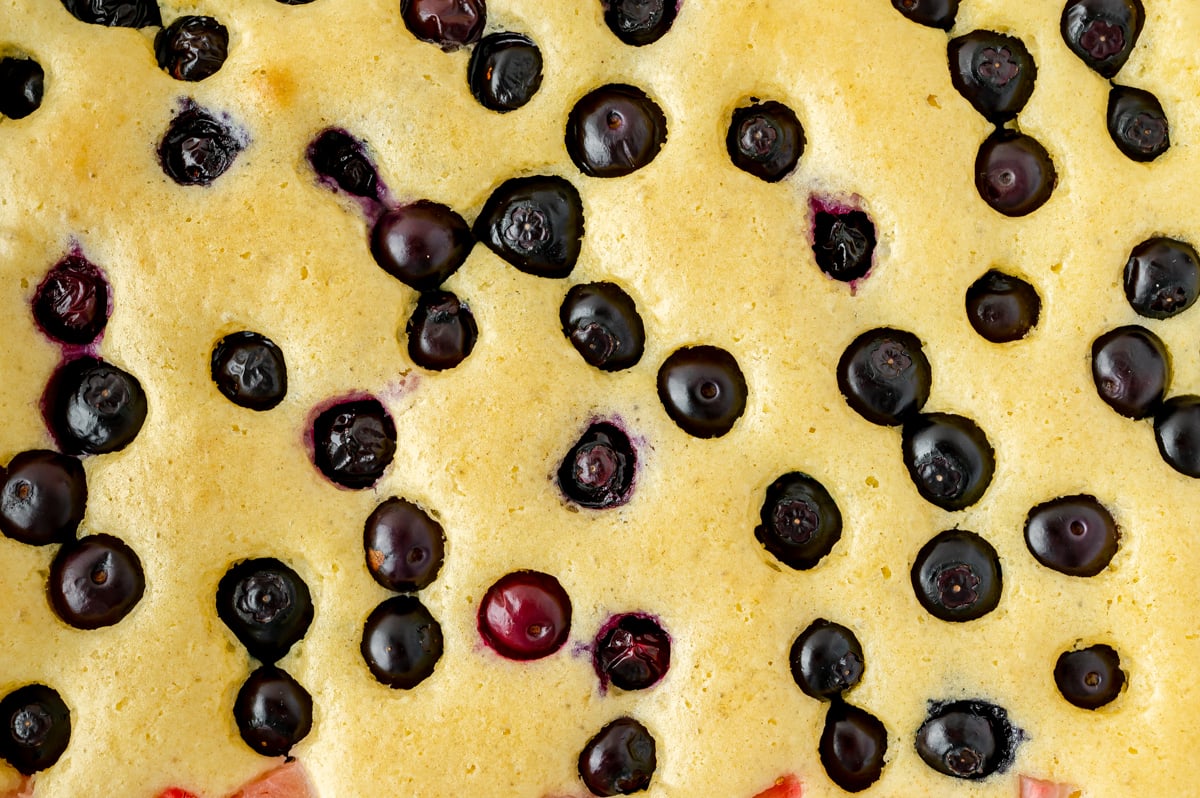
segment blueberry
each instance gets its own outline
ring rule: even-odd
[[[572,611],[571,602],[558,580],[548,574],[532,571],[518,571],[507,574],[490,587],[482,600],[478,614],[478,629],[484,641],[501,655],[514,660],[535,660],[551,655],[563,646],[569,635]]]
[[[1005,343],[1023,339],[1038,322],[1040,316],[1041,300],[1035,288],[1023,279],[994,270],[990,270],[969,287],[966,294],[966,306],[968,319],[977,333],[992,343]]]
[[[887,747],[887,732],[882,722],[866,711],[837,700],[828,708],[819,745],[819,753],[822,764],[831,780],[843,790],[853,793],[865,790],[881,778]]]
[[[1158,99],[1148,91],[1122,86],[1114,86],[1109,95],[1107,118],[1108,130],[1113,141],[1121,152],[1134,161],[1143,162],[1153,161],[1170,147],[1169,126],[1165,113]]]
[[[669,356],[659,370],[657,383],[659,397],[671,419],[688,434],[700,438],[720,437],[728,433],[744,412],[748,395],[748,387],[736,360],[728,351],[712,346],[703,345],[678,349]]]
[[[54,765],[66,750],[71,736],[71,718],[69,709],[57,691],[42,684],[29,684],[16,689],[0,700],[0,756],[19,772],[28,776]]]
[[[33,59],[7,57],[0,60],[0,114],[11,119],[22,119],[37,110],[43,101],[44,89],[44,71],[40,63]]]
[[[1012,119],[1025,106],[1033,91],[1037,73],[1036,64],[1021,39],[989,31],[977,30],[950,40],[948,48],[951,81],[958,92],[969,101],[976,110],[991,122],[999,124]]]
[[[863,649],[853,632],[841,625],[819,618],[811,623],[796,639],[791,648],[789,658],[793,679],[805,694],[821,700],[831,700],[858,684],[862,677],[865,665]]]
[[[469,226],[461,216],[447,206],[425,199],[387,211],[376,223],[372,232],[371,251],[377,263],[387,272],[409,286],[424,291],[436,289],[465,262],[474,244]]]
[[[973,532],[955,529],[940,533],[924,545],[916,557],[911,572],[912,585],[919,603],[935,617],[947,622],[963,622],[977,619],[996,609],[1002,594],[1002,572],[997,552],[989,542]]]
[[[1119,530],[1111,514],[1095,497],[1088,495],[1072,495],[1057,498],[1039,505],[1030,510],[1025,523],[1025,540],[1030,551],[1042,565],[1069,575],[1087,577],[1094,576],[1106,568],[1117,551]]]
[[[470,308],[455,295],[445,291],[429,291],[419,295],[416,307],[406,326],[408,338],[408,353],[413,362],[424,369],[440,371],[456,367],[471,354],[478,337],[478,329]]]
[[[602,0],[604,8],[604,20],[607,26],[621,42],[633,46],[642,46],[654,43],[663,37],[671,28],[675,20],[681,0]]]
[[[109,286],[107,280],[97,267],[80,255],[69,255],[57,263],[47,274],[36,290],[33,301],[34,319],[49,336],[61,342],[74,345],[87,345],[93,343],[106,326],[109,314]]]
[[[253,657],[269,664],[281,659],[306,633],[313,619],[314,610],[309,589],[301,577],[291,568],[275,558],[257,558],[243,561],[232,566],[220,580],[216,596],[216,609],[220,618]]]
[[[47,392],[48,419],[51,430],[63,451],[69,454],[101,454],[121,450],[134,440],[141,429],[147,414],[147,400],[139,381],[130,374],[115,366],[90,357],[82,357],[62,365],[51,379]]]
[[[1063,39],[1071,50],[1089,67],[1107,79],[1114,77],[1128,59],[1144,24],[1144,11],[1141,0],[1068,0],[1064,8],[1060,26]]]
[[[1062,653],[1057,660],[1054,670],[1054,680],[1062,696],[1073,705],[1088,710],[1095,710],[1114,701],[1125,685],[1126,675],[1120,666],[1119,654],[1109,645],[1098,644],[1085,648]]]
[[[610,84],[594,90],[578,101],[569,114],[566,131],[566,147],[573,162],[585,175],[608,178],[627,175],[649,164],[658,154],[667,138],[667,124],[661,108],[639,88],[624,84]]]
[[[242,144],[227,127],[207,112],[198,108],[188,108],[173,118],[160,144],[159,154],[163,170],[176,183],[186,186],[207,186],[227,171],[243,148]]]
[[[615,617],[600,631],[594,644],[593,663],[602,685],[610,683],[623,690],[639,690],[651,687],[665,676],[670,666],[670,637],[656,620],[646,615],[631,613]]]
[[[435,44],[449,52],[478,41],[486,23],[486,5],[484,0],[401,0],[401,17],[409,31],[419,40]]]
[[[1191,307],[1200,292],[1200,257],[1191,244],[1185,241],[1164,237],[1153,237],[1137,245],[1132,251],[1124,270],[1124,287],[1126,296],[1132,308],[1140,315],[1154,319],[1164,319],[1172,317]]]
[[[778,478],[767,489],[764,501],[760,509],[760,523],[755,530],[755,537],[777,560],[796,570],[811,569],[830,552],[840,538],[843,527],[843,519],[837,504],[823,485],[809,475],[797,472],[790,472]]]
[[[581,752],[578,764],[579,773],[587,789],[596,796],[626,795],[648,789],[657,765],[655,739],[643,725],[633,718],[623,717],[610,722],[588,741]]]
[[[294,745],[304,739],[312,729],[313,704],[311,695],[288,673],[272,665],[264,665],[251,673],[238,692],[234,706],[234,717],[241,737],[250,748],[263,756],[275,757],[288,755]]]
[[[596,509],[605,509],[619,506],[627,502],[631,493],[636,467],[636,452],[628,436],[619,428],[609,423],[602,422],[592,424],[565,456],[557,472],[558,485],[569,500],[581,506]]]
[[[321,179],[354,196],[376,200],[380,200],[380,187],[377,168],[368,155],[365,143],[344,131],[336,129],[326,129],[315,138],[307,150],[308,161]]]
[[[984,141],[979,151],[975,166],[975,181],[978,192],[988,205],[1001,214],[1012,217],[1025,216],[1040,208],[1050,197],[1056,185],[1057,175],[1052,161],[1043,146],[1032,137],[1005,129],[999,129]]]
[[[865,277],[873,265],[873,256],[877,242],[875,226],[867,213],[859,210],[835,211],[820,210],[815,213],[813,223],[813,250],[818,267],[829,277],[842,282],[851,282]]]
[[[1136,419],[1145,418],[1155,413],[1161,405],[1171,378],[1170,358],[1165,345],[1157,335],[1142,326],[1130,325],[1115,329],[1098,337],[1092,347],[1092,375],[1100,398],[1121,415]]]
[[[120,539],[104,534],[96,534],[66,543],[60,548],[51,565],[48,586],[49,600],[57,615],[72,627],[89,630],[114,625],[126,617],[142,598],[145,588],[145,577],[141,563],[135,552]]]
[[[639,361],[644,351],[646,337],[643,322],[632,297],[616,284],[609,282],[574,285],[568,292],[560,308],[560,319],[564,333],[587,363],[604,371],[616,371],[632,367]]]
[[[953,27],[959,4],[959,0],[892,0],[893,6],[903,15],[910,20],[920,24],[948,31]]]
[[[806,146],[805,134],[799,119],[791,108],[777,101],[764,101],[736,109],[733,113],[726,140],[727,149],[734,166],[767,182],[778,182],[793,171]]]
[[[1021,738],[1021,732],[1012,725],[1005,709],[983,701],[958,701],[944,704],[933,704],[927,718],[918,730],[916,737],[917,752],[929,767],[942,774],[961,779],[978,780],[1005,769],[1011,762],[1016,746]]]
[[[920,340],[910,332],[887,328],[877,328],[859,335],[846,349],[839,360],[837,378],[840,390],[850,407],[867,420],[879,425],[898,425],[920,412],[929,397],[932,379],[930,364],[923,352]]]
[[[1154,422],[1156,438],[1160,454],[1165,462],[1180,473],[1193,478],[1200,478],[1200,396],[1184,395],[1169,398],[1156,413]]]
[[[222,66],[227,58],[229,37],[226,27],[213,18],[205,16],[183,16],[176,19],[168,26],[159,31],[155,39],[155,51],[159,67],[177,80],[200,81],[216,73]]]
[[[941,413],[931,413],[919,416],[905,423],[902,438],[903,459],[918,491],[927,501],[945,510],[960,510],[972,505],[981,498],[991,482],[995,467],[994,452],[983,431],[972,421],[964,417]]]
[[[474,48],[468,66],[468,85],[472,94],[481,105],[491,110],[504,113],[521,108],[529,102],[541,86],[543,62],[540,50],[530,38],[522,34],[505,32],[487,35]]]
[[[211,376],[219,391],[234,404],[254,410],[264,411],[275,407],[285,398],[287,391],[287,373],[283,353],[275,343],[259,333],[243,331],[224,336],[215,346],[211,358]]]
[[[162,26],[160,9],[154,0],[62,0],[64,7],[78,20],[88,23],[113,27],[126,27],[137,28]]]
[[[40,546],[72,540],[84,515],[88,494],[85,472],[78,459],[45,450],[19,452],[9,463],[6,474],[0,472],[0,531],[10,538],[27,544]]]
[[[374,579],[385,588],[398,592],[408,592],[424,589],[435,580],[444,561],[445,551],[445,536],[442,526],[420,507],[405,499],[392,497],[379,504],[367,519],[364,529],[364,548],[368,570]]]
[[[584,229],[583,207],[579,192],[565,179],[553,175],[508,179],[492,193],[477,218],[474,228],[475,236],[500,257],[522,271],[537,276],[556,278],[566,277],[573,269],[579,256]]]
[[[379,401],[374,398],[344,402],[330,408],[319,415],[313,423],[314,463],[328,479],[341,486],[353,489],[361,489],[373,486],[391,463],[395,453],[397,436],[393,420]]]
[[[361,653],[372,675],[381,683],[395,689],[412,689],[431,676],[443,652],[442,628],[416,596],[403,595],[393,597],[379,604],[365,622],[361,645]]]

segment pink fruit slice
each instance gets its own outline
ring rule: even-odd
[[[774,785],[757,794],[754,798],[803,798],[803,785],[794,774],[786,774],[776,779]]]
[[[1052,782],[1023,775],[1020,778],[1020,789],[1019,798],[1084,798],[1082,790],[1072,785]]]
[[[196,794],[178,787],[170,787],[158,794],[155,798],[201,798]]]
[[[318,798],[302,765],[297,760],[293,761],[265,773],[245,785],[228,798]]]

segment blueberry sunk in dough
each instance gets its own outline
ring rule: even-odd
[[[762,101],[734,110],[727,134],[726,147],[734,166],[767,182],[778,182],[793,171],[806,146],[804,130],[795,112],[779,101]]]
[[[111,27],[124,27],[137,28],[162,26],[161,14],[156,0],[62,0],[63,6],[78,20],[87,23]]]
[[[395,454],[397,438],[395,424],[388,412],[378,400],[369,398],[339,403],[319,414],[313,423],[312,432],[314,464],[332,482],[346,488],[358,490],[373,487],[391,463]]]
[[[918,338],[910,332],[888,328],[875,328],[859,335],[847,346],[838,362],[837,379],[840,391],[851,408],[865,419],[875,424],[896,426],[920,412],[928,399],[932,384],[931,367]]]
[[[665,676],[670,666],[671,654],[670,636],[655,618],[639,613],[628,613],[612,618],[599,633],[593,647],[593,663],[602,685],[610,684],[622,690],[642,690],[653,686]]]
[[[1082,709],[1095,710],[1114,701],[1126,684],[1126,673],[1121,669],[1119,653],[1109,645],[1098,644],[1062,653],[1056,662],[1053,675],[1056,686],[1065,700]]]
[[[667,121],[659,105],[640,88],[624,84],[610,84],[593,90],[578,101],[568,116],[566,135],[566,148],[572,160],[584,175],[605,178],[612,178],[628,175],[650,164],[659,153],[667,139]]]
[[[12,458],[5,472],[0,470],[0,532],[12,539],[27,544],[41,546],[73,540],[86,508],[88,492],[85,473],[79,459],[46,450],[33,450],[19,453]]]
[[[975,184],[980,195],[989,206],[1006,217],[1022,217],[1034,212],[1049,200],[1057,183],[1057,173],[1047,150],[1034,137],[1006,129],[999,129],[983,142],[978,153],[975,166]]]
[[[181,16],[157,34],[155,40],[156,57],[160,68],[177,80],[190,81],[200,81],[214,74],[222,67],[228,56],[229,33],[226,27],[213,18],[206,16]]]
[[[51,268],[36,290],[33,302],[34,319],[50,337],[62,343],[73,345],[87,345],[93,343],[105,328],[109,317],[110,288],[106,278],[97,267],[81,255],[72,254],[63,258]]]
[[[646,337],[644,325],[633,298],[619,286],[610,282],[573,285],[566,295],[560,308],[560,319],[564,334],[587,363],[604,371],[619,371],[636,365],[644,352]]]
[[[983,496],[991,482],[995,467],[994,451],[985,434],[972,420],[961,416],[943,413],[930,413],[917,416],[903,424],[902,455],[913,482],[921,496],[931,503],[945,510],[961,510],[974,504]]]
[[[993,123],[1001,123],[1011,119],[1025,106],[1033,92],[1037,74],[1036,65],[1026,46],[1019,38],[984,30],[977,30],[951,40],[948,47],[951,81],[960,94],[967,99],[978,112]]]
[[[503,32],[487,35],[474,47],[468,66],[468,85],[473,96],[486,108],[503,114],[525,106],[539,90],[543,77],[543,62],[540,50],[530,37],[517,33]]]
[[[1119,72],[1131,54],[1143,27],[1145,14],[1141,0],[1067,0],[1060,21],[1061,34],[1068,47],[1090,68],[1106,78],[1112,78]]]
[[[641,47],[656,42],[669,32],[675,20],[681,0],[600,0],[604,7],[604,20],[606,25],[619,40],[628,45]]]
[[[44,770],[57,762],[66,750],[70,740],[72,723],[70,709],[56,690],[41,684],[28,684],[13,691],[0,700],[0,756],[21,774],[29,775]]]
[[[361,644],[361,653],[370,671],[377,681],[394,689],[412,689],[431,676],[443,652],[442,628],[416,596],[395,596],[378,605],[368,618],[364,626]]]
[[[843,528],[843,519],[839,508],[827,489],[813,477],[799,472],[790,472],[779,477],[767,488],[765,498],[760,508],[760,523],[755,530],[755,537],[763,547],[779,561],[793,569],[804,570],[813,568],[828,554],[840,539]]]
[[[261,334],[250,331],[241,331],[225,336],[215,345],[211,359],[211,376],[220,393],[236,405],[259,411],[268,410],[278,405],[287,395],[287,371],[283,353],[275,343]]]
[[[466,261],[474,244],[470,228],[462,217],[448,206],[427,200],[418,201],[389,210],[379,218],[372,231],[371,252],[379,266],[391,275],[412,288],[424,291],[436,289]]]
[[[580,506],[595,509],[606,509],[622,505],[628,501],[633,485],[637,462],[635,450],[627,434],[617,426],[606,422],[600,422],[591,425],[565,456],[557,471],[558,485],[568,500]]]
[[[853,282],[866,276],[873,266],[877,237],[874,223],[866,212],[859,210],[817,209],[813,218],[813,252],[819,269],[833,279],[843,282]]]
[[[64,364],[53,376],[47,389],[48,423],[63,452],[71,454],[104,454],[121,450],[134,441],[145,422],[148,410],[147,399],[140,382],[131,374],[115,366],[91,357],[83,357]]]
[[[948,31],[953,27],[958,10],[960,0],[892,0],[892,6],[908,19],[919,24]]]
[[[793,679],[805,694],[821,700],[835,699],[859,683],[864,673],[865,661],[862,647],[854,633],[846,627],[818,617],[794,641],[790,651],[789,660]]]
[[[1071,576],[1089,577],[1097,575],[1107,568],[1118,549],[1119,529],[1110,511],[1092,495],[1072,495],[1060,497],[1040,504],[1030,510],[1025,523],[1025,539],[1030,552],[1044,566]]]
[[[1178,315],[1192,306],[1200,293],[1200,257],[1190,242],[1160,235],[1146,240],[1134,247],[1125,266],[1123,279],[1126,298],[1133,309],[1141,316],[1153,319],[1166,319]]]
[[[417,39],[434,44],[449,52],[474,43],[478,40],[486,24],[486,5],[484,0],[401,0],[400,9],[405,26]]]
[[[818,748],[822,764],[829,778],[846,792],[856,793],[865,790],[881,778],[888,745],[886,726],[872,714],[837,699],[828,708]]]
[[[30,115],[41,106],[44,95],[44,69],[38,61],[28,58],[6,57],[0,60],[0,114],[11,119],[22,119]]]
[[[966,295],[966,308],[969,322],[978,334],[992,343],[1007,343],[1023,339],[1038,323],[1041,310],[1041,300],[1035,288],[1025,280],[996,270],[990,270],[968,288]]]
[[[426,511],[407,499],[392,497],[379,504],[367,519],[364,528],[364,548],[368,570],[377,583],[388,589],[399,592],[409,592],[423,589],[432,583],[443,565],[445,556],[445,535],[442,525],[432,518]]]
[[[631,717],[621,717],[607,724],[584,746],[578,761],[579,774],[584,784],[593,795],[600,796],[628,795],[648,789],[657,767],[656,741],[644,725]]]
[[[124,541],[107,534],[95,534],[65,544],[60,548],[51,565],[47,588],[48,597],[55,612],[64,622],[75,628],[91,630],[114,625],[126,617],[143,597],[146,582],[142,565],[137,555]]]
[[[165,174],[180,186],[209,186],[230,168],[244,147],[243,143],[228,125],[203,109],[193,106],[182,111],[172,119],[159,145],[160,162]]]
[[[275,558],[259,558],[240,562],[229,569],[219,582],[216,595],[216,613],[252,656],[265,663],[272,663],[282,658],[306,633],[315,615],[310,592],[306,584],[296,571]]]
[[[911,570],[911,580],[917,600],[931,615],[943,621],[962,622],[978,619],[995,609],[1002,596],[1002,573],[998,553],[987,540],[970,531],[954,529],[940,533],[924,545],[917,555]]]
[[[714,346],[703,345],[682,348],[672,353],[661,366],[658,375],[658,395],[668,415],[683,430],[696,438],[714,438],[728,434],[745,411],[748,389],[744,376],[735,358],[725,350]]]
[[[534,176],[509,179],[493,191],[476,220],[474,227],[475,236],[497,255],[521,271],[540,277],[559,278],[568,276],[574,268],[581,250],[584,231],[584,209],[578,190],[565,179],[555,176]]]
[[[1134,419],[1141,419],[1153,415],[1161,406],[1171,379],[1170,356],[1163,341],[1149,329],[1136,325],[1128,325],[1110,331],[1097,338],[1092,344],[1092,370],[1093,380],[1100,398],[1119,414]]]
[[[1114,143],[1121,152],[1134,161],[1147,162],[1155,160],[1170,148],[1169,122],[1162,106],[1157,97],[1145,90],[1122,86],[1114,86],[1109,95],[1107,122],[1109,133]]]
[[[233,712],[237,727],[244,742],[253,750],[263,756],[270,757],[287,756],[294,746],[310,733],[313,722],[313,701],[311,695],[289,674],[271,664],[256,669],[243,684],[236,697]]]
[[[932,769],[947,776],[968,780],[980,780],[1007,768],[1023,735],[1011,722],[1005,709],[989,702],[969,700],[932,705],[927,718],[916,733],[916,749],[922,760]]]

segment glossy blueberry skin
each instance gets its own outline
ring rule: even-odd
[[[62,365],[51,379],[47,392],[48,425],[65,454],[103,454],[121,450],[134,440],[142,427],[147,414],[147,400],[139,381],[130,374],[117,367],[90,357],[82,357]]]
[[[923,351],[920,340],[910,332],[889,328],[877,328],[866,332],[855,338],[842,354],[837,367],[837,379],[840,391],[852,409],[871,423],[890,426],[899,425],[921,411],[929,397],[932,381],[931,367]]]
[[[43,100],[44,92],[44,71],[40,63],[33,59],[7,57],[0,60],[0,114],[14,120],[25,118],[39,108]]]
[[[372,398],[340,403],[321,413],[315,420],[313,426],[314,464],[331,481],[345,488],[364,489],[373,486],[391,463],[395,453],[397,436],[393,420],[379,401]]]
[[[380,217],[372,232],[371,252],[380,267],[410,287],[425,291],[436,289],[465,262],[474,244],[469,226],[461,216],[447,206],[425,199],[390,210]]]
[[[0,531],[9,538],[31,545],[41,546],[73,540],[85,512],[88,494],[85,472],[78,459],[47,450],[33,450],[19,453],[12,458],[6,472],[0,472]]]
[[[377,681],[394,689],[412,689],[431,676],[443,653],[443,639],[441,627],[417,597],[408,595],[394,596],[380,604],[370,615],[365,623],[361,645],[361,653],[370,671]]]
[[[594,90],[578,101],[569,114],[566,131],[566,148],[572,160],[584,175],[606,178],[625,176],[646,166],[657,156],[667,138],[667,121],[659,105],[640,89],[626,84],[610,84]]]
[[[778,182],[793,171],[806,146],[806,137],[798,117],[791,108],[777,101],[764,101],[736,109],[733,113],[726,140],[726,146],[732,162],[737,167],[767,182]]]
[[[277,662],[305,635],[313,619],[314,610],[309,589],[303,580],[292,568],[275,558],[259,558],[240,562],[229,569],[220,581],[216,595],[217,614],[252,656],[266,664]]]
[[[620,41],[630,46],[644,46],[656,42],[669,32],[677,15],[680,0],[602,0],[604,7],[604,20],[607,26]]]
[[[565,456],[557,472],[557,482],[564,495],[575,504],[592,509],[608,509],[625,504],[630,497],[637,465],[636,452],[627,434],[613,424],[602,422],[591,425]]]
[[[961,95],[969,101],[976,110],[991,122],[999,124],[1012,119],[1026,104],[1033,92],[1037,73],[1036,64],[1023,42],[1018,38],[984,30],[978,30],[950,40],[948,47],[951,82]]]
[[[931,413],[918,416],[904,423],[902,438],[902,455],[914,484],[921,496],[934,505],[947,510],[961,510],[974,504],[982,497],[990,484],[995,468],[994,452],[983,431],[972,421],[964,417],[941,413]]]
[[[396,592],[411,592],[427,588],[435,579],[443,564],[445,555],[445,536],[443,527],[421,508],[406,499],[392,497],[379,504],[367,519],[364,529],[364,548],[368,570],[379,585]]]
[[[82,346],[93,343],[104,329],[108,320],[110,292],[107,280],[97,267],[80,255],[68,255],[52,267],[36,290],[33,301],[33,312],[35,320],[50,337],[63,343]]]
[[[419,295],[416,307],[406,326],[406,333],[408,337],[408,354],[415,364],[427,370],[440,371],[456,367],[470,355],[478,338],[478,329],[471,309],[455,295],[445,291],[428,291]]]
[[[630,368],[638,362],[644,352],[646,338],[644,325],[633,298],[616,284],[607,282],[574,285],[568,292],[560,308],[560,316],[563,332],[587,363],[604,371],[616,371]]]
[[[1107,125],[1111,138],[1120,151],[1132,160],[1140,162],[1150,162],[1162,155],[1170,146],[1169,123],[1160,101],[1148,91],[1124,86],[1114,86],[1109,95]]]
[[[983,701],[958,701],[944,704],[933,704],[929,714],[915,736],[917,752],[929,767],[947,776],[969,780],[980,780],[1005,769],[1011,762],[1017,745],[1022,738],[1022,733],[1012,725],[1005,709]]]
[[[112,27],[126,27],[137,28],[162,26],[160,9],[154,0],[62,0],[63,5],[74,17],[82,22]]]
[[[475,236],[497,255],[525,273],[548,278],[560,278],[568,276],[574,268],[581,249],[584,232],[584,217],[582,201],[576,188],[563,178],[555,176],[534,176],[507,180],[492,193],[478,216],[474,226]]]
[[[1117,551],[1120,532],[1111,514],[1095,497],[1088,495],[1073,495],[1060,497],[1038,505],[1029,512],[1025,525],[1025,540],[1030,551],[1041,564],[1065,574],[1084,577],[1096,576],[1106,568]]]
[[[1126,682],[1126,673],[1121,669],[1119,655],[1111,646],[1100,644],[1062,653],[1057,660],[1054,670],[1054,679],[1062,697],[1072,704],[1083,709],[1095,710],[1110,703],[1118,697]]]
[[[1022,339],[1036,326],[1040,317],[1041,301],[1036,289],[1025,280],[991,269],[968,288],[966,295],[966,306],[968,319],[977,333],[991,343],[1007,343]]]
[[[698,438],[721,437],[729,432],[744,412],[748,395],[748,388],[737,361],[728,351],[712,346],[703,345],[678,349],[669,356],[659,370],[657,383],[659,397],[670,418],[688,434]]]
[[[1092,375],[1100,398],[1122,416],[1140,420],[1153,415],[1161,406],[1171,379],[1170,357],[1165,345],[1157,335],[1142,326],[1129,325],[1104,333],[1092,345]]]
[[[368,155],[366,144],[343,130],[327,129],[319,134],[310,145],[307,152],[308,161],[319,177],[351,195],[378,201],[380,197],[380,186],[377,168]]]
[[[1200,396],[1184,395],[1169,398],[1156,413],[1154,422],[1156,439],[1160,453],[1164,461],[1178,472],[1193,478],[1200,478]]]
[[[941,532],[923,546],[912,565],[911,578],[916,597],[923,607],[935,617],[947,622],[964,622],[980,618],[995,609],[1002,595],[1002,571],[997,552],[987,540],[972,532],[957,529]]]
[[[566,643],[570,630],[572,607],[568,596],[557,579],[550,575],[534,571],[517,571],[505,575],[490,587],[482,600],[478,614],[478,629],[484,641],[502,656],[519,661],[539,659],[555,653]]]
[[[1115,77],[1130,55],[1143,27],[1145,15],[1141,0],[1067,0],[1060,22],[1061,34],[1068,47],[1090,68],[1106,78]]]
[[[244,146],[227,126],[201,108],[188,108],[173,118],[160,144],[159,154],[162,167],[166,175],[181,186],[208,186],[230,168]]]
[[[434,44],[449,52],[478,41],[486,24],[486,5],[484,0],[401,0],[401,14],[406,27],[417,39]]]
[[[593,664],[602,685],[611,684],[622,690],[638,690],[650,688],[665,676],[670,666],[670,636],[653,617],[635,613],[630,613],[615,617],[598,633],[593,650]]]
[[[579,773],[584,784],[593,795],[600,796],[626,795],[646,790],[649,786],[657,766],[656,741],[645,727],[633,718],[623,717],[606,724],[584,747],[578,761]]]
[[[1057,183],[1057,175],[1053,162],[1043,146],[1032,137],[1002,128],[989,136],[980,147],[975,166],[975,181],[978,192],[987,204],[999,213],[1011,217],[1020,217],[1032,213],[1048,201]]]
[[[234,718],[243,741],[255,752],[267,757],[287,756],[295,744],[306,738],[312,727],[313,701],[308,691],[286,672],[272,665],[264,665],[251,673],[238,692],[234,705]]]
[[[1200,256],[1190,243],[1182,240],[1159,236],[1145,240],[1134,247],[1125,267],[1123,280],[1126,297],[1132,307],[1139,315],[1154,319],[1168,319],[1192,307],[1200,293]]]
[[[887,732],[882,722],[870,713],[836,699],[828,709],[818,749],[822,764],[831,780],[845,791],[852,793],[861,792],[876,782],[881,776],[887,749]]]
[[[214,348],[211,359],[211,376],[218,390],[234,404],[258,411],[264,411],[275,407],[285,398],[287,391],[287,371],[283,353],[275,343],[261,334],[249,331],[241,331],[223,337]]]
[[[229,36],[226,27],[213,18],[205,16],[183,16],[176,19],[168,26],[159,31],[155,39],[155,52],[159,67],[176,79],[193,82],[202,80],[216,73],[223,65],[228,55]]]
[[[903,15],[910,20],[923,25],[948,31],[953,27],[960,0],[892,0],[892,5]]]
[[[823,485],[811,476],[798,472],[791,472],[781,476],[767,488],[765,499],[760,509],[760,523],[755,530],[755,537],[777,560],[795,570],[811,569],[830,552],[840,538],[843,527],[843,519],[837,504]]]
[[[104,534],[97,534],[63,544],[51,564],[47,590],[50,602],[56,613],[64,622],[76,628],[89,630],[114,625],[127,616],[142,598],[145,588],[145,577],[141,563],[135,552],[120,539]]]
[[[805,694],[820,700],[831,700],[857,685],[863,676],[865,661],[863,650],[857,638],[852,631],[841,625],[818,617],[795,640],[790,650],[789,659],[793,679]]]
[[[852,282],[865,277],[873,266],[873,256],[877,242],[875,226],[868,214],[857,209],[842,212],[816,211],[813,221],[813,251],[818,267],[829,277],[842,282]]]
[[[0,700],[0,757],[19,772],[27,776],[46,769],[57,762],[68,746],[71,734],[71,712],[57,691],[42,684],[28,684],[14,690]]]
[[[541,86],[543,63],[540,50],[529,37],[518,33],[502,32],[487,35],[474,47],[468,66],[468,85],[472,94],[481,105],[490,110],[505,113],[521,108],[531,100]]]

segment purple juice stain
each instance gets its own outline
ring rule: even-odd
[[[671,639],[658,618],[646,613],[635,612],[613,615],[602,625],[591,648],[593,664],[599,679],[601,695],[606,694],[609,684],[624,690],[642,690],[657,684],[666,674],[670,667]]]
[[[817,264],[823,273],[835,280],[849,283],[852,295],[873,268],[877,237],[875,225],[871,218],[859,205],[859,198],[855,195],[847,203],[828,197],[812,196],[810,200],[810,239]]]
[[[319,182],[330,190],[342,192],[357,200],[372,227],[383,214],[391,199],[386,187],[379,175],[378,168],[369,156],[367,144],[343,129],[329,128],[317,135],[306,151],[307,160],[317,174]]]

